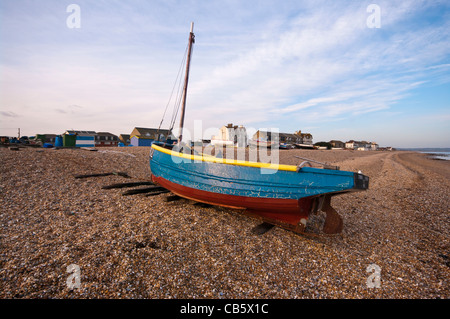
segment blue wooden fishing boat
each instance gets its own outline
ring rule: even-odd
[[[150,165],[153,182],[169,190],[176,195],[192,200],[209,204],[239,209],[248,214],[260,218],[266,222],[286,228],[300,233],[304,232],[309,216],[319,210],[324,211],[326,216],[323,232],[330,234],[342,232],[343,223],[341,218],[331,205],[331,197],[348,192],[366,190],[370,179],[362,174],[346,171],[318,162],[323,168],[312,167],[311,162],[316,162],[304,159],[298,166],[244,161],[193,153],[187,146],[182,146],[182,133],[189,67],[189,58],[194,37],[193,32],[193,25],[191,25],[184,91],[182,115],[177,150],[173,149],[173,145],[162,143],[154,143],[151,148]]]

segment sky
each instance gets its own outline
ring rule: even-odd
[[[134,127],[158,127],[163,119],[162,128],[169,128],[173,107],[172,91],[185,53],[191,22],[194,22],[195,42],[191,60],[185,126],[192,139],[210,138],[213,131],[226,124],[243,125],[250,130],[269,129],[290,133],[300,130],[312,134],[314,142],[337,140],[363,140],[393,147],[450,147],[450,1],[392,1],[248,0],[170,1],[108,0],[1,0],[0,5],[0,135],[17,136],[19,127],[21,135],[60,134],[69,129],[103,131],[115,134],[130,134]]]

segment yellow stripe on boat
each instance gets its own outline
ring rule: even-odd
[[[238,160],[222,158],[218,158],[213,156],[207,155],[196,155],[186,154],[178,152],[173,151],[153,144],[152,148],[163,153],[173,156],[186,159],[193,161],[198,161],[218,163],[232,165],[260,168],[269,169],[289,171],[296,171],[297,167],[293,165],[289,165],[268,163],[253,162],[247,161]]]

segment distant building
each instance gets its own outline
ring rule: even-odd
[[[345,148],[347,149],[351,149],[355,150],[356,149],[360,146],[360,142],[354,141],[355,140],[350,140],[345,143]]]
[[[332,146],[332,148],[343,149],[345,148],[345,143],[341,141],[337,140],[332,140],[329,142]]]
[[[379,146],[376,142],[371,142],[371,150],[376,150],[374,151],[378,150]]]
[[[358,141],[350,140],[345,143],[345,147],[346,149],[350,149],[364,151],[373,150],[377,150],[379,146],[378,145],[377,143],[373,142],[362,141]]]
[[[220,146],[221,145],[225,146],[230,145],[241,147],[246,147],[248,144],[248,139],[246,130],[244,126],[240,125],[241,126],[234,125],[230,123],[230,124],[221,127],[219,131],[219,135],[215,136],[212,136],[211,140],[211,144]]]
[[[54,145],[55,144],[56,136],[58,135],[54,134],[36,134],[35,139],[36,143],[39,139],[43,145],[45,143],[50,143]]]
[[[135,146],[150,146],[155,141],[160,141],[164,142],[170,139],[169,130],[152,128],[147,128],[135,127],[130,135],[130,145]]]
[[[313,136],[309,133],[302,133],[300,130],[294,133],[280,133],[278,132],[264,131],[259,130],[253,135],[252,140],[253,142],[273,144],[275,145],[277,144],[281,146],[286,145],[296,145],[297,147],[308,146],[312,147]]]
[[[279,133],[279,143],[288,145],[289,144],[302,144],[302,137],[296,134],[290,133]]]
[[[85,136],[93,136],[97,133],[95,131],[77,130],[68,130],[63,133],[64,134],[76,135]]]
[[[68,130],[63,133],[63,146],[66,147],[95,147],[95,138],[96,132],[94,131],[69,130]]]
[[[120,142],[127,146],[128,145],[130,145],[130,134],[120,134],[119,137],[119,142]]]
[[[252,137],[252,139],[248,143],[252,146],[272,147],[280,145],[279,144],[279,132],[264,131],[258,130]]]
[[[301,143],[299,144],[312,145],[313,145],[313,136],[309,133],[302,133],[300,129],[299,131],[296,131],[295,134],[301,137]]]
[[[95,136],[95,146],[98,147],[106,146],[111,147],[118,146],[119,140],[118,136],[115,135],[108,132],[97,132]]]
[[[366,141],[362,141],[360,147],[357,149],[360,150],[366,151],[371,150],[371,143]]]

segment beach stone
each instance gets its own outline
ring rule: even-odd
[[[151,181],[148,146],[122,148],[105,148],[97,152],[88,152],[75,149],[46,150],[42,152],[25,148],[13,153],[6,148],[0,149],[0,159],[5,169],[1,171],[0,202],[0,266],[0,298],[227,298],[235,299],[260,298],[369,298],[449,298],[449,224],[450,162],[431,160],[421,153],[394,151],[363,152],[339,150],[285,150],[280,153],[280,164],[300,165],[297,155],[356,172],[360,170],[370,178],[369,189],[363,192],[349,193],[331,198],[331,204],[343,218],[344,226],[341,235],[327,236],[319,232],[324,216],[319,213],[308,221],[306,230],[315,236],[302,235],[277,227],[256,236],[250,231],[262,222],[228,208],[194,204],[188,200],[165,201],[171,193],[147,197],[143,193],[123,197],[121,189],[101,189],[106,184]],[[81,288],[69,290],[66,283],[70,274],[65,271],[72,263],[80,268]],[[127,172],[128,178],[118,175],[79,179],[73,176],[110,172]],[[380,276],[380,288],[368,288],[367,281],[370,276]],[[370,265],[378,265],[380,273],[366,271]]]

